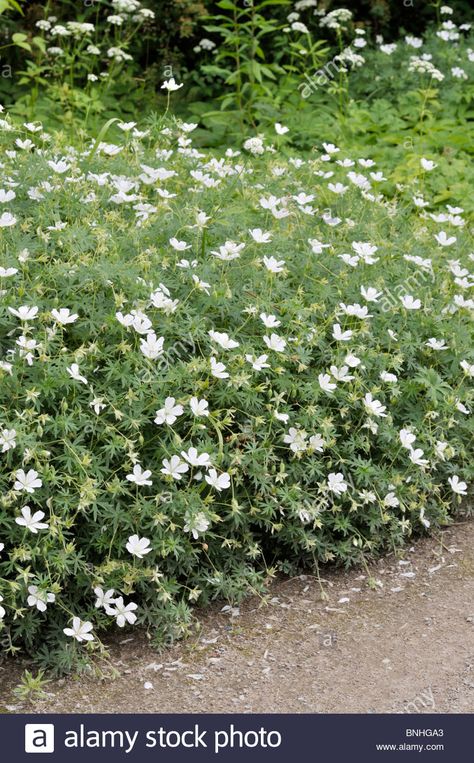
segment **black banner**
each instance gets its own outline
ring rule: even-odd
[[[15,763],[31,761],[31,754],[45,754],[48,761],[62,763],[84,761],[88,763],[118,761],[178,763],[182,761],[191,762],[263,761],[285,763],[304,759],[310,761],[326,760],[332,763],[370,762],[397,759],[443,760],[452,763],[471,762],[474,758],[473,747],[474,725],[472,715],[348,715],[206,715],[6,715],[0,716],[0,761]]]

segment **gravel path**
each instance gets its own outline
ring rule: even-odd
[[[474,712],[474,522],[464,522],[444,531],[441,537],[421,540],[397,559],[393,554],[373,565],[370,571],[377,585],[370,589],[366,572],[358,570],[345,573],[332,570],[324,573],[326,600],[322,599],[318,582],[311,575],[275,583],[265,606],[257,599],[249,600],[238,610],[215,608],[200,617],[200,630],[195,637],[159,654],[151,649],[144,634],[121,633],[111,645],[111,662],[119,673],[117,678],[70,677],[49,683],[47,699],[29,704],[11,698],[11,689],[18,681],[21,665],[5,661],[0,670],[0,712],[290,712]]]

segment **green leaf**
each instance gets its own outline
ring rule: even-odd
[[[90,160],[94,156],[97,150],[99,145],[104,137],[111,126],[113,124],[120,121],[119,117],[115,117],[108,120],[105,124],[100,131],[94,144],[89,155]]]
[[[0,0],[0,14],[8,10],[14,10],[18,11],[22,15],[24,15],[22,10],[19,4],[16,0]]]
[[[32,42],[43,52],[47,51],[46,50],[46,41],[41,37],[36,36],[32,38]]]
[[[218,7],[227,10],[239,11],[240,9],[230,0],[220,0],[217,4]]]

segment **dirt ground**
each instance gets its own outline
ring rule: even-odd
[[[118,678],[71,677],[54,681],[47,686],[48,698],[32,703],[20,702],[10,693],[24,666],[12,661],[0,665],[0,712],[125,712],[129,713],[204,712],[359,712],[363,713],[446,712],[474,713],[474,522],[460,523],[443,532],[441,537],[422,540],[398,557],[390,554],[369,569],[377,585],[370,589],[366,570],[325,572],[323,585],[328,597],[322,600],[319,583],[311,576],[303,576],[287,581],[278,581],[272,588],[269,604],[263,607],[258,599],[248,600],[239,610],[219,607],[200,615],[201,628],[195,637],[159,654],[150,647],[144,633],[122,632],[111,646],[111,662],[119,673]]]

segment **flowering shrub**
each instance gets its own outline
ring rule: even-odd
[[[329,136],[348,145],[352,136],[359,146],[364,139],[369,146],[377,145],[377,156],[381,157],[384,150],[406,152],[412,143],[419,140],[425,151],[448,145],[470,146],[470,126],[466,118],[472,98],[473,55],[474,41],[469,15],[459,16],[451,6],[429,7],[431,21],[423,37],[406,34],[396,41],[385,38],[369,25],[361,26],[354,9],[321,7],[311,0],[287,4],[262,2],[240,5],[224,0],[220,14],[204,24],[205,35],[195,48],[199,66],[185,78],[191,95],[190,111],[207,131],[204,138],[212,146],[217,141],[231,143],[250,125],[265,129],[279,121],[291,128],[292,145],[308,151],[315,142]],[[209,107],[209,94],[220,103],[221,113]],[[436,129],[428,129],[436,117]]]
[[[137,65],[133,56],[136,39],[146,35],[155,16],[154,11],[144,6],[137,0],[111,0],[111,3],[87,4],[77,18],[59,18],[47,5],[45,17],[35,20],[33,34],[28,34],[21,26],[21,32],[12,35],[12,43],[5,47],[21,46],[22,64],[12,59],[13,71],[19,75],[8,79],[7,94],[15,99],[14,112],[29,118],[55,118],[65,121],[68,115],[70,121],[79,115],[86,117],[111,109],[114,99],[139,87],[137,79],[132,76],[137,73]],[[16,21],[14,29],[22,22]]]
[[[272,149],[269,138],[250,136],[241,150],[228,149],[220,159],[192,147],[194,125],[171,121],[163,130],[139,131],[134,123],[118,123],[114,137],[78,148],[46,134],[39,123],[16,126],[1,118],[0,403],[1,498],[0,503],[0,636],[6,650],[28,649],[44,664],[67,669],[80,651],[96,649],[103,628],[138,623],[154,627],[158,641],[185,633],[190,620],[189,605],[219,596],[234,600],[261,587],[277,571],[332,561],[348,566],[387,547],[399,547],[415,532],[444,524],[472,481],[473,331],[473,255],[462,205],[436,202],[434,190],[449,160],[444,155],[425,157],[407,168],[403,188],[391,182],[391,170],[327,142],[306,159]]]

